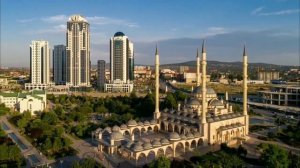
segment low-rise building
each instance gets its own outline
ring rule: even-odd
[[[123,83],[123,82],[119,80],[115,80],[115,82],[113,83],[106,83],[104,86],[104,91],[107,92],[114,92],[114,93],[118,92],[122,92],[129,93],[133,91],[133,85],[134,87],[133,83]]]
[[[30,111],[34,116],[34,112],[38,111],[42,111],[45,110],[47,104],[46,95],[45,91],[37,90],[33,90],[29,92],[19,93],[15,93],[9,92],[5,93],[0,93],[0,104],[4,103],[6,107],[8,107],[18,111],[22,113],[25,111]]]
[[[279,74],[279,72],[274,70],[259,70],[257,76],[258,76],[258,80],[261,80],[265,82],[266,83],[270,83],[271,80],[276,80],[280,79]]]
[[[278,85],[277,86],[273,85],[270,90],[266,91],[259,91],[258,94],[262,103],[274,105],[285,106],[295,106],[299,107],[300,105],[300,86]]]

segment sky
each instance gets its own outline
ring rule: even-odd
[[[109,61],[109,40],[117,31],[121,31],[134,43],[135,57],[135,64],[153,65],[154,61],[155,45],[158,44],[161,64],[175,63],[195,60],[197,48],[201,48],[201,43],[205,38],[207,51],[207,59],[210,60],[231,62],[236,61],[242,61],[242,47],[246,43],[249,62],[259,62],[283,65],[299,65],[300,46],[299,41],[300,17],[300,7],[299,0],[112,0],[1,0],[1,53],[2,67],[29,67],[29,46],[32,40],[48,40],[51,48],[55,45],[66,43],[66,24],[69,17],[75,14],[79,14],[85,17],[90,24],[91,38],[91,64],[96,64],[97,60],[104,60]]]

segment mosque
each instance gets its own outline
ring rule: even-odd
[[[200,75],[200,57],[197,52],[197,85],[191,94],[189,100],[184,102],[182,105],[178,104],[178,109],[165,109],[160,112],[159,105],[159,54],[156,46],[155,61],[155,108],[153,120],[141,122],[142,121],[129,120],[127,124],[123,124],[120,126],[107,127],[104,129],[99,128],[95,131],[98,142],[98,150],[110,156],[117,155],[122,158],[136,164],[138,166],[145,164],[158,157],[163,155],[169,157],[176,157],[184,155],[185,152],[195,149],[199,147],[224,143],[240,143],[247,139],[249,124],[249,117],[247,113],[247,58],[245,46],[244,45],[243,58],[243,112],[233,112],[232,107],[228,101],[228,93],[225,94],[225,100],[219,100],[214,90],[206,86],[206,66],[207,66],[205,45],[203,41],[202,50],[202,57],[201,61],[202,75]]]

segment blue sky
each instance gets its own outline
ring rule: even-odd
[[[195,59],[196,49],[200,46],[203,39],[207,41],[208,60],[229,61],[241,61],[242,47],[246,42],[250,62],[261,62],[285,65],[299,65],[299,0],[171,0],[52,0],[0,0],[1,4],[1,54],[3,66],[29,67],[29,47],[31,40],[48,40],[51,46],[59,44],[65,44],[65,30],[68,17],[74,14],[80,14],[86,17],[91,26],[91,60],[93,65],[100,59],[109,60],[109,39],[115,32],[120,31],[124,32],[134,44],[135,50],[135,62],[139,64],[153,64],[154,58],[155,43],[158,42],[161,59],[161,63],[172,63],[188,61]]]

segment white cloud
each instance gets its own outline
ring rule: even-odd
[[[94,16],[90,17],[86,17],[86,18],[91,24],[100,25],[121,25],[130,27],[135,28],[140,26],[136,23],[127,21],[128,20],[116,19],[107,17],[99,16]]]
[[[54,15],[56,16],[44,17],[46,18],[41,18],[42,21],[51,23],[60,22],[66,22],[68,20],[68,16],[64,15]]]
[[[264,7],[259,7],[255,9],[251,12],[251,15],[263,16],[267,16],[282,15],[286,15],[298,13],[300,12],[300,9],[289,9],[277,11],[269,12],[263,12]]]
[[[17,22],[22,23],[27,23],[31,22],[35,20],[35,18],[31,18],[29,19],[23,19],[17,20]]]
[[[202,36],[203,37],[215,36],[215,35],[228,33],[229,31],[223,27],[209,27],[206,32],[203,33]]]
[[[41,29],[36,31],[35,34],[53,34],[62,33],[66,31],[66,26],[65,24],[62,24],[54,26],[52,28],[48,29]]]
[[[251,12],[251,15],[256,15],[257,14],[265,8],[263,7],[259,7],[255,9]]]

